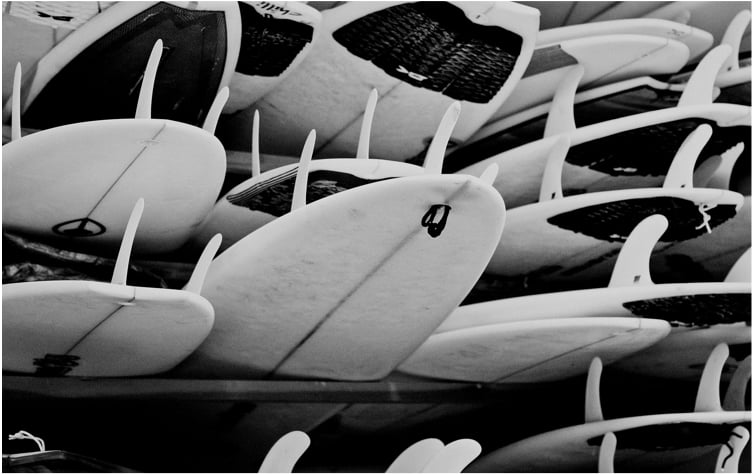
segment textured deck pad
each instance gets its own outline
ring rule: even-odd
[[[625,302],[623,306],[636,315],[667,320],[672,326],[705,327],[717,324],[731,324],[739,322],[750,324],[750,294],[739,293],[741,294],[713,294],[677,296]]]
[[[439,92],[454,99],[482,103],[488,103],[503,85],[511,72],[521,51],[523,37],[499,27],[479,25],[471,22],[459,8],[449,3],[437,2],[417,2],[389,7],[352,22],[333,33],[334,38],[352,53],[371,62],[390,75],[415,86]]]
[[[138,14],[95,41],[60,70],[45,86],[24,111],[23,122],[25,127],[44,129],[71,123],[105,119],[134,117],[143,73],[153,45],[160,38],[164,43],[164,50],[155,83],[152,116],[156,118],[165,118],[201,126],[218,90],[227,58],[227,37],[224,13],[220,11],[192,10],[160,2]]]

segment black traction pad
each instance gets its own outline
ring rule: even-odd
[[[224,69],[227,50],[226,20],[223,11],[191,10],[165,3],[157,3],[118,26],[94,42],[59,71],[41,91],[23,114],[23,126],[36,129],[45,129],[77,122],[134,117],[144,72],[151,51],[158,38],[163,40],[163,54],[157,71],[153,96],[152,117],[168,119],[201,126],[217,93]]]
[[[688,422],[678,422],[621,430],[616,433],[617,439],[617,449],[634,449],[649,452],[670,451],[689,448],[719,445],[725,444],[729,438],[734,427],[741,425],[741,423],[736,424],[726,423],[719,424]],[[602,445],[603,435],[588,439],[587,444],[591,446],[598,446]]]
[[[332,36],[351,53],[378,66],[388,74],[414,86],[439,92],[453,99],[486,104],[495,97],[507,80],[516,63],[522,49],[522,37],[501,27],[479,25],[469,20],[460,8],[446,2],[415,2],[388,7],[351,22],[335,31]]]
[[[750,293],[726,294],[725,293],[713,294],[687,295],[632,301],[623,303],[623,307],[637,316],[667,320],[673,327],[707,327],[719,324],[730,324],[743,322],[750,327]]]
[[[693,130],[702,124],[709,124],[713,129],[712,136],[698,157],[697,164],[712,156],[719,155],[740,143],[744,143],[745,150],[750,150],[750,126],[719,127],[715,122],[707,119],[693,118],[673,121],[634,129],[572,146],[567,153],[566,162],[574,165],[586,167],[614,176],[665,176],[680,146]]]
[[[240,192],[227,196],[227,201],[234,205],[244,207],[254,211],[264,212],[277,217],[287,214],[290,210],[298,167],[295,168],[273,179],[256,184]],[[331,195],[367,184],[392,178],[373,180],[364,179],[347,173],[325,170],[317,170],[309,173],[306,197],[306,202],[310,203]]]
[[[647,198],[628,199],[589,206],[552,216],[547,221],[552,225],[601,240],[612,242],[624,242],[635,227],[644,219],[655,214],[662,214],[668,219],[669,227],[659,240],[665,242],[683,241],[708,233],[703,223],[705,218],[696,203],[682,198],[663,196]],[[708,225],[713,229],[736,215],[736,207],[729,204],[722,204],[704,211],[709,217]]]
[[[239,2],[240,11],[242,22],[242,39],[236,72],[247,75],[267,76],[271,77],[281,75],[290,65],[298,55],[312,40],[314,30],[312,26],[289,19],[277,18],[261,14],[252,6],[244,2]]]

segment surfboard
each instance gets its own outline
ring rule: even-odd
[[[584,89],[636,77],[647,75],[676,73],[685,65],[689,57],[689,48],[684,44],[675,40],[645,35],[618,35],[614,34],[564,40],[558,43],[537,47],[526,71],[513,93],[487,121],[492,122],[507,116],[551,100],[564,77],[574,65],[581,65],[585,71],[579,87]]]
[[[599,451],[604,435],[611,432],[618,438],[614,462],[617,471],[633,472],[639,469],[663,470],[716,450],[726,442],[731,432],[737,425],[750,422],[752,415],[749,411],[722,411],[719,394],[719,377],[729,349],[721,344],[711,355],[700,383],[694,412],[647,415],[604,420],[598,395],[601,363],[595,358],[588,376],[588,386],[586,400],[585,423],[548,432],[522,440],[496,450],[480,459],[470,466],[469,472],[585,472],[596,468]]]
[[[238,3],[242,27],[240,47],[237,64],[229,84],[230,96],[222,113],[232,113],[247,108],[271,90],[291,72],[307,55],[315,38],[321,18],[319,11],[302,2],[288,1],[275,2],[263,1],[244,1]]]
[[[744,198],[740,194],[726,190],[692,187],[693,168],[700,151],[709,138],[710,126],[702,125],[687,138],[677,154],[661,188],[644,188],[596,192],[562,198],[560,172],[567,151],[568,136],[560,136],[541,183],[540,202],[508,210],[505,231],[485,272],[522,283],[532,292],[555,291],[558,285],[570,285],[575,281],[599,280],[609,274],[614,265],[610,260],[615,258],[630,232],[642,219],[656,213],[664,214],[671,225],[655,246],[656,252],[674,243],[690,239],[711,231],[733,217],[740,209]]]
[[[256,378],[269,377],[297,377],[345,380],[374,380],[384,377],[419,346],[468,293],[483,270],[498,240],[504,221],[504,204],[497,192],[488,186],[493,170],[481,180],[465,175],[428,175],[399,178],[368,184],[303,206],[306,166],[300,167],[293,198],[293,210],[238,241],[216,259],[207,278],[204,293],[215,308],[218,319],[207,341],[177,370],[181,376]],[[304,163],[311,159],[314,134],[307,140]]]
[[[469,382],[488,383],[523,384],[561,380],[586,373],[591,359],[597,355],[610,363],[649,347],[668,335],[670,328],[666,321],[644,318],[591,317],[587,318],[564,318],[480,325],[431,335],[398,369],[402,372],[423,377]]]
[[[3,49],[2,60],[3,71],[11,71],[17,63],[21,63],[23,70],[30,71],[42,57],[67,36],[87,21],[113,5],[116,2],[34,2],[11,1],[3,3],[2,26]],[[4,105],[11,95],[12,85],[12,75],[4,74],[2,80],[2,102]]]
[[[461,306],[451,314],[424,345],[446,333],[445,341],[459,340],[459,331],[477,330],[480,335],[483,328],[508,328],[524,327],[524,323],[538,322],[541,328],[547,327],[544,322],[559,319],[612,318],[622,319],[635,317],[659,319],[671,325],[670,334],[651,345],[626,356],[615,367],[623,361],[625,367],[644,374],[674,378],[693,379],[698,376],[708,355],[717,344],[723,342],[740,347],[750,343],[750,334],[746,329],[750,322],[750,282],[739,266],[723,282],[653,284],[650,273],[651,251],[669,225],[665,217],[656,214],[645,219],[632,230],[619,253],[607,287],[550,293],[498,300]],[[733,351],[727,367],[732,370],[741,358]],[[498,344],[496,351],[512,351],[511,344]],[[534,352],[539,346],[521,345],[523,352]],[[740,257],[738,266],[748,265],[749,254]],[[603,353],[595,346],[595,354],[605,361]],[[564,335],[570,330],[565,327],[561,330]],[[448,334],[457,334],[453,339]]]
[[[258,114],[255,114],[252,132],[252,173],[253,177],[233,187],[214,206],[192,238],[191,244],[202,246],[217,232],[224,236],[222,251],[253,231],[276,218],[290,211],[298,164],[287,165],[259,174],[260,167]],[[374,88],[369,98],[361,128],[357,158],[338,158],[314,160],[309,165],[306,201],[310,203],[330,195],[367,184],[397,177],[412,176],[438,172],[442,166],[444,153],[454,126],[460,114],[460,102],[455,102],[448,108],[432,142],[434,146],[422,167],[406,163],[369,158],[369,150],[372,119],[376,107],[377,93]]]
[[[215,97],[222,88],[228,85],[236,65],[240,46],[241,22],[237,2],[119,2],[81,25],[53,48],[30,71],[30,77],[22,99],[21,110],[26,127],[34,129],[45,129],[73,123],[132,117],[138,100],[138,91],[148,53],[156,41],[162,39],[165,49],[164,60],[160,66],[160,75],[155,85],[156,98],[153,111],[153,116],[200,126],[205,121]],[[6,103],[4,119],[11,111]],[[98,100],[84,100],[95,96]]]
[[[183,245],[211,208],[219,192],[225,171],[225,151],[213,132],[228,91],[218,94],[203,129],[175,121],[150,118],[152,87],[162,48],[161,42],[156,42],[147,66],[135,118],[78,123],[45,130],[20,137],[20,120],[14,120],[14,140],[3,146],[3,226],[10,231],[63,242],[72,247],[85,247],[87,252],[117,247],[133,202],[141,196],[149,202],[135,246],[136,253],[160,253],[174,250]],[[19,91],[21,73],[18,67],[15,81]],[[20,105],[14,100],[14,108],[17,113]]]
[[[595,36],[602,36],[624,34],[646,35],[671,39],[684,43],[689,49],[689,55],[688,62],[692,62],[696,58],[706,52],[713,44],[713,36],[707,32],[675,21],[656,19],[631,18],[608,21],[590,22],[574,25],[563,26],[555,28],[542,29],[537,36],[536,45],[538,47],[554,44],[567,40]]]
[[[261,146],[272,154],[293,155],[309,130],[315,128],[320,138],[315,154],[317,158],[347,156],[355,153],[358,137],[358,124],[363,113],[361,101],[374,87],[378,89],[382,105],[374,118],[372,148],[373,157],[403,161],[422,152],[437,126],[444,111],[452,101],[461,101],[463,113],[454,131],[453,141],[465,140],[480,127],[510,94],[530,60],[538,27],[538,11],[509,2],[491,4],[480,2],[413,2],[367,3],[351,2],[322,12],[321,32],[307,58],[277,87],[256,104],[270,130],[262,136]],[[222,131],[222,139],[228,149],[246,150],[252,111],[248,109]]]
[[[144,201],[139,199],[128,222],[111,283],[84,281],[45,281],[3,285],[3,370],[45,376],[121,377],[150,375],[170,370],[191,353],[209,335],[214,319],[214,312],[210,303],[200,294],[206,272],[218,248],[220,237],[213,239],[204,251],[189,282],[183,290],[127,286],[128,262],[137,226],[144,208]]]
[[[498,164],[500,171],[494,186],[500,191],[509,209],[534,202],[537,196],[547,157],[561,135],[567,135],[571,145],[567,155],[563,173],[563,190],[566,195],[605,190],[656,186],[660,184],[677,149],[689,132],[702,124],[713,126],[713,139],[700,155],[697,164],[702,164],[707,158],[718,155],[741,143],[750,143],[750,108],[734,104],[712,104],[714,79],[731,49],[723,44],[707,54],[687,85],[676,107],[633,115],[576,129],[573,116],[573,98],[582,70],[573,69],[558,91],[547,120],[545,138],[504,152],[463,168],[456,172],[477,175],[492,162]],[[650,160],[638,159],[649,151]]]

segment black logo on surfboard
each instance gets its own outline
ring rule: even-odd
[[[432,205],[430,209],[424,215],[421,221],[421,226],[426,227],[429,235],[434,238],[438,237],[443,231],[445,227],[451,207],[447,205],[442,204],[440,205]]]
[[[52,229],[54,233],[70,237],[90,237],[100,235],[106,232],[106,227],[102,224],[90,218],[81,218],[63,222],[54,226]]]
[[[62,376],[67,374],[79,365],[80,357],[71,355],[47,354],[42,358],[34,359],[33,365],[37,367],[35,375],[46,376]]]

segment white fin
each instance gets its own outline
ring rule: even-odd
[[[293,431],[286,434],[276,441],[267,454],[258,471],[260,473],[291,473],[296,463],[305,452],[310,445],[310,439],[308,435],[301,431]]]
[[[742,10],[736,14],[727,27],[720,44],[725,44],[731,46],[732,50],[729,56],[724,63],[722,70],[727,71],[735,70],[739,69],[739,54],[742,40],[752,17],[750,10]]]
[[[371,92],[368,99],[363,117],[356,155],[356,158],[361,159],[369,159],[370,139],[375,109],[378,98],[378,92],[375,87]]]
[[[718,454],[715,470],[716,473],[739,473],[739,460],[750,438],[750,434],[748,430],[742,426],[736,426],[733,429],[727,443],[722,446]]]
[[[559,134],[572,132],[576,129],[576,125],[574,115],[574,103],[578,85],[584,73],[584,67],[579,64],[572,67],[570,71],[566,74],[558,87],[552,100],[551,105],[546,122],[543,138]]]
[[[729,271],[724,280],[724,282],[734,283],[732,282],[749,283],[752,281],[752,264],[750,261],[750,249],[747,249],[737,260]]]
[[[724,161],[721,155],[715,155],[708,158],[699,165],[693,172],[693,187],[707,187],[708,184],[721,167]]]
[[[663,184],[663,188],[692,188],[694,168],[700,154],[712,135],[712,127],[707,124],[702,124],[689,134],[680,147],[672,161]]]
[[[716,346],[710,354],[703,370],[695,402],[695,412],[709,412],[722,411],[722,407],[720,399],[720,384],[723,368],[729,354],[728,344],[722,343]]]
[[[603,366],[600,357],[595,357],[591,363],[588,372],[586,386],[585,413],[585,423],[604,421],[601,407],[600,396],[600,380]]]
[[[721,163],[717,170],[711,177],[706,184],[706,187],[718,189],[729,190],[731,186],[731,177],[734,168],[738,160],[743,153],[745,148],[744,143],[738,143],[730,149],[720,155]]]
[[[441,174],[447,147],[452,133],[461,113],[461,103],[455,100],[447,109],[427,150],[423,165],[426,174]]]
[[[183,290],[197,294],[200,294],[209,268],[218,250],[222,240],[222,235],[218,233],[214,235],[205,247],[200,257],[188,282],[184,287]]]
[[[750,372],[752,368],[752,360],[751,356],[747,356],[738,366],[732,377],[727,388],[723,403],[723,409],[727,411],[746,411],[746,401],[747,385],[752,375]]]
[[[160,38],[155,43],[150,54],[143,77],[141,85],[135,114],[135,118],[140,119],[147,119],[151,118],[153,93],[158,66],[160,61],[163,49],[163,43]]]
[[[665,232],[669,224],[667,219],[663,215],[655,214],[644,219],[633,229],[620,250],[608,286],[611,288],[623,286],[644,285],[652,285],[652,280],[650,274],[650,258],[653,250],[659,239]]]
[[[712,103],[713,97],[713,90],[716,78],[724,63],[731,52],[731,47],[727,45],[719,45],[708,52],[699,63],[690,77],[678,102],[677,107],[681,107],[693,105],[704,105]]]
[[[671,20],[677,23],[685,25],[688,25],[691,18],[691,12],[688,10],[682,10],[677,13],[674,16]]]
[[[396,473],[400,472],[409,473],[417,473],[421,472],[431,459],[435,456],[444,448],[444,444],[439,440],[435,438],[427,438],[413,444],[403,451],[391,464],[385,472],[388,473]]]
[[[301,156],[294,186],[291,207],[291,212],[306,205],[306,200],[308,179],[308,175],[315,144],[316,136],[315,130],[311,130],[306,140]]]
[[[251,177],[257,177],[260,173],[260,159],[259,136],[260,119],[258,110],[255,110],[254,113],[252,125],[251,144]]]
[[[20,100],[22,68],[20,62],[16,64],[13,81],[11,112],[11,141],[21,138],[21,113]]]
[[[563,166],[570,147],[571,141],[569,135],[563,135],[558,137],[549,152],[549,155],[543,172],[539,194],[539,202],[563,198],[562,181]]]
[[[202,128],[211,134],[214,135],[220,115],[229,97],[229,88],[225,85],[217,94],[205,118]]]
[[[609,432],[604,435],[599,451],[598,466],[598,473],[614,473],[614,460],[617,441],[616,437],[613,432]]]
[[[482,450],[481,446],[477,441],[470,439],[460,439],[447,444],[442,450],[427,463],[421,472],[446,473],[460,473],[474,460],[478,457]]]
[[[499,167],[497,163],[493,163],[487,167],[480,176],[479,179],[485,183],[492,186],[498,175]]]
[[[126,284],[131,252],[136,233],[144,208],[144,198],[139,198],[132,211],[127,224],[116,261],[111,283],[115,285],[124,285]]]

